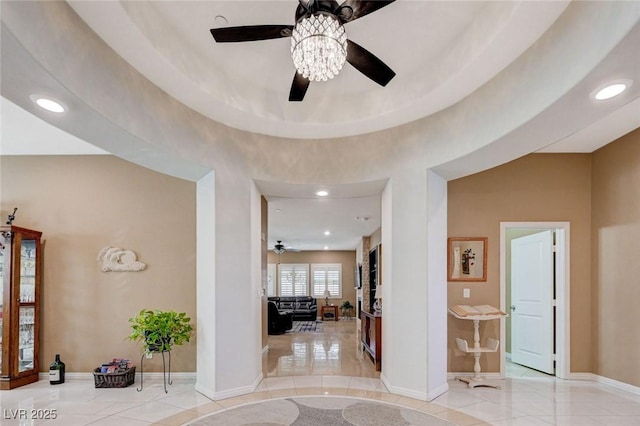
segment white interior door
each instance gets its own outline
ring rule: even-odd
[[[554,332],[553,307],[554,266],[553,255],[553,234],[551,230],[511,240],[511,353],[513,362],[550,374],[554,374],[553,353]]]

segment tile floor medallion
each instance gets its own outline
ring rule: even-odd
[[[187,424],[191,426],[230,426],[253,425],[346,426],[360,425],[379,426],[445,426],[454,424],[424,412],[409,408],[376,401],[349,397],[306,396],[272,400],[245,405],[206,416]]]

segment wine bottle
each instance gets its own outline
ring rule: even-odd
[[[65,379],[65,365],[60,359],[60,355],[56,353],[54,362],[50,364],[49,376],[49,380],[51,385],[55,385],[64,383]]]

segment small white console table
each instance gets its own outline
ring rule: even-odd
[[[481,374],[480,357],[482,353],[489,352],[497,352],[499,345],[499,341],[492,338],[488,338],[484,347],[480,345],[480,338],[479,327],[480,321],[499,319],[508,316],[504,313],[496,314],[470,315],[462,316],[450,309],[448,312],[456,318],[464,320],[472,320],[474,327],[474,340],[473,347],[469,347],[468,341],[460,338],[456,338],[456,343],[459,350],[466,353],[472,353],[475,359],[474,366],[474,375],[470,377],[468,376],[457,376],[455,379],[467,383],[469,388],[474,388],[479,386],[492,387],[498,389],[502,388],[498,382],[486,380]]]

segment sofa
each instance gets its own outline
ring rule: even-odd
[[[293,320],[298,321],[309,320],[314,322],[317,318],[317,314],[318,312],[316,299],[308,296],[299,296],[295,297],[269,297],[267,301],[273,302],[280,313],[292,312],[293,316]]]
[[[282,334],[291,329],[293,325],[293,316],[292,312],[279,312],[274,302],[268,301],[268,335],[275,335]]]

